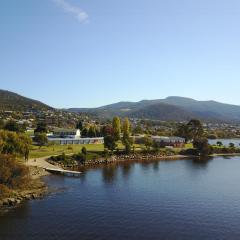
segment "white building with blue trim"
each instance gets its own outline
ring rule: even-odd
[[[69,129],[57,128],[53,130],[52,134],[49,134],[48,137],[48,141],[57,144],[65,145],[70,144],[102,144],[104,143],[104,139],[103,137],[85,138],[81,138],[81,131],[78,129]]]

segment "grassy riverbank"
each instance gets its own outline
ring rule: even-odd
[[[77,145],[60,145],[48,146],[44,146],[40,148],[37,146],[32,145],[30,151],[29,158],[36,158],[52,156],[59,155],[63,153],[67,154],[76,154],[80,152],[83,147],[85,147],[86,148],[88,152],[93,152],[100,153],[104,151],[104,145],[102,144],[88,144],[82,145],[84,144],[81,144]],[[135,147],[135,151],[141,151],[145,149],[146,147],[142,144],[134,144],[133,146]],[[192,148],[192,144],[187,144],[186,143],[185,148],[178,148],[172,149],[177,153],[184,149]],[[124,145],[120,142],[118,142],[117,147],[120,151],[124,150]]]

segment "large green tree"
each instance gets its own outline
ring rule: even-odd
[[[88,133],[88,137],[93,138],[97,136],[96,131],[96,127],[93,125],[92,124],[89,128]]]
[[[81,133],[81,136],[84,137],[88,137],[88,128],[85,127],[85,129],[84,127]]]
[[[119,117],[117,116],[116,115],[113,119],[112,124],[113,132],[113,136],[115,140],[116,141],[120,140],[121,136],[121,122]]]
[[[200,138],[204,137],[204,131],[203,126],[200,120],[195,119],[191,119],[187,124],[181,124],[178,128],[177,133],[176,131],[175,135],[185,138],[186,141],[193,141]]]
[[[117,145],[113,136],[109,135],[108,135],[104,137],[104,147],[112,151],[114,151],[116,149]]]
[[[32,141],[30,137],[22,133],[11,132],[9,131],[0,130],[0,153],[3,154],[7,154],[23,156],[25,157],[25,160],[29,159],[28,158],[30,147]]]
[[[208,139],[203,137],[199,138],[197,138],[193,141],[193,145],[196,150],[197,150],[199,155],[202,156],[208,156],[211,152],[211,148],[208,142]]]
[[[76,129],[80,129],[82,132],[83,127],[83,123],[82,120],[79,120],[76,125]]]
[[[123,133],[122,142],[125,147],[125,151],[126,153],[130,153],[131,151],[131,146],[133,145],[133,141],[130,135],[131,135],[131,127],[130,122],[128,118],[125,118],[122,125],[122,129]]]
[[[48,143],[48,139],[46,133],[37,133],[39,132],[35,133],[34,138],[33,140],[38,144],[39,148],[40,148]]]
[[[194,119],[193,119],[189,121],[187,125],[187,129],[188,135],[189,138],[194,140],[200,138],[202,138],[204,134],[204,131],[203,126],[200,120]]]

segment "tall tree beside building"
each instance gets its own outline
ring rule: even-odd
[[[91,125],[88,131],[88,137],[92,138],[96,137],[96,129],[94,125]]]
[[[83,128],[83,123],[81,119],[79,122],[78,120],[78,123],[76,125],[76,129],[80,129],[82,132]]]
[[[119,117],[117,116],[116,115],[113,119],[112,123],[113,133],[114,140],[116,141],[120,140],[121,136],[121,122]]]
[[[178,136],[185,138],[186,142],[191,140],[195,141],[194,140],[204,137],[204,131],[203,127],[202,122],[196,119],[191,119],[187,124],[183,124],[179,126],[177,132],[175,134]]]
[[[85,129],[84,127],[81,133],[81,136],[84,137],[88,137],[88,128],[85,127]]]
[[[129,119],[127,118],[125,118],[122,125],[123,137],[124,138],[129,138],[130,136],[130,128],[131,130]]]
[[[204,134],[204,131],[203,126],[200,120],[194,119],[192,119],[192,121],[191,119],[187,125],[187,130],[189,139],[195,140],[199,138],[202,138]]]
[[[123,122],[122,127],[123,135],[122,142],[125,147],[125,151],[126,153],[130,153],[131,151],[131,147],[133,143],[133,141],[131,137],[130,136],[131,133],[130,132],[131,128],[130,123],[128,118],[125,118]]]

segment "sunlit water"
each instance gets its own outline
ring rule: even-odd
[[[67,178],[59,176],[50,176],[45,179],[51,187],[66,188],[63,192],[56,193],[42,200],[31,201],[5,215],[0,217],[0,239],[32,239],[36,240],[51,239],[134,239],[228,239],[240,239],[240,157],[224,158],[220,157],[204,162],[199,162],[191,160],[163,161],[148,163],[139,163],[118,165],[88,170],[79,178]]]

